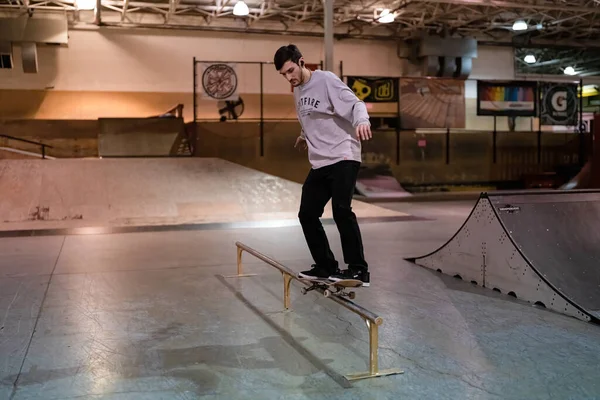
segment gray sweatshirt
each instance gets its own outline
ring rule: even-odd
[[[307,83],[294,88],[294,95],[297,113],[302,129],[301,135],[305,138],[308,146],[309,161],[314,169],[333,164],[342,160],[350,160],[361,161],[361,143],[356,134],[356,127],[361,124],[366,124],[370,126],[369,116],[365,105],[344,82],[333,73],[328,71],[315,70]]]

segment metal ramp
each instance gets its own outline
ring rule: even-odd
[[[483,193],[464,224],[446,244],[429,254],[407,260],[448,275],[454,276],[585,321],[600,322],[600,191],[587,190],[565,191],[501,192]]]

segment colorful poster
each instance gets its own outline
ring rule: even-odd
[[[357,97],[366,103],[379,103],[398,102],[398,78],[388,78],[384,77],[380,78],[369,77],[347,76],[347,85],[353,90]]]
[[[540,115],[541,125],[560,125],[573,126],[577,125],[578,98],[577,97],[577,84],[561,83],[548,83],[540,83],[542,95]]]
[[[465,129],[465,85],[464,80],[453,79],[417,78],[400,78],[400,116],[402,129],[437,128],[452,128]]]
[[[537,116],[537,82],[525,81],[477,81],[477,115],[486,116]]]

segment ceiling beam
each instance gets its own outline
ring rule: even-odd
[[[500,0],[414,0],[415,2],[435,4],[436,3],[460,5],[479,6],[490,6],[508,9],[523,9],[538,10],[561,11],[572,13],[591,13],[600,14],[600,7],[596,6],[586,7],[580,7],[581,2],[573,1],[571,5],[565,5],[551,4],[542,2],[533,4],[524,0],[521,2],[515,2]]]
[[[506,44],[512,46],[537,45],[541,46],[600,47],[600,0],[447,0],[388,0],[385,5],[396,14],[396,21],[390,24],[380,24],[376,22],[376,11],[384,2],[380,0],[355,0],[342,2],[335,8],[334,23],[336,34],[345,37],[403,40],[429,34],[435,35],[446,29],[449,35],[474,37],[483,43]],[[101,0],[102,20],[120,26],[143,26],[155,28],[162,23],[168,29],[193,29],[206,30],[233,29],[250,33],[255,29],[257,33],[267,30],[269,34],[289,35],[310,30],[318,36],[323,34],[323,0],[269,0],[261,2],[249,2],[250,12],[249,17],[237,17],[232,13],[235,0]],[[27,6],[38,14],[48,11],[76,12],[71,25],[79,23],[74,0],[0,0],[0,13],[24,13]],[[524,32],[511,31],[512,21],[523,18],[538,26]],[[577,38],[586,38],[580,43]]]

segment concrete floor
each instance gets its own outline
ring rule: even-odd
[[[283,312],[281,273],[244,253],[245,270],[260,276],[241,278],[222,278],[236,272],[236,241],[240,241],[296,270],[308,266],[311,262],[299,227],[131,233],[126,234],[0,238],[0,399],[186,399],[207,398],[230,399],[555,399],[600,399],[600,327],[537,308],[405,262],[401,258],[429,252],[445,242],[461,225],[475,201],[455,202],[377,204],[429,220],[362,224],[366,253],[371,266],[371,287],[358,290],[355,302],[385,318],[380,330],[380,368],[403,368],[403,375],[349,382],[342,375],[368,369],[368,331],[359,317],[315,292],[301,295],[298,282],[293,283],[291,312]],[[325,226],[337,255],[342,256],[335,226]]]

